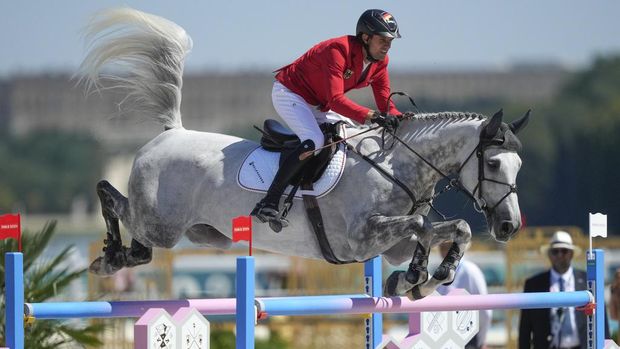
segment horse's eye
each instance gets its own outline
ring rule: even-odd
[[[500,165],[500,161],[496,159],[491,159],[487,161],[488,166],[492,169],[499,169]]]

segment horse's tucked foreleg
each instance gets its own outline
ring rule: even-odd
[[[471,231],[469,225],[463,220],[455,220],[455,221],[432,223],[433,229],[431,233],[433,237],[432,245],[447,241],[453,241],[453,243],[444,259],[435,271],[431,279],[418,286],[413,288],[411,294],[407,294],[410,299],[420,299],[432,293],[440,284],[450,284],[454,279],[457,267],[471,239]]]
[[[394,217],[374,216],[369,220],[369,224],[375,232],[388,232],[391,238],[395,238],[399,241],[408,237],[417,236],[417,242],[410,265],[407,271],[396,271],[390,275],[386,281],[384,291],[385,295],[390,296],[401,295],[406,293],[414,287],[427,281],[428,277],[427,265],[432,238],[427,232],[432,228],[426,217],[419,215],[413,215],[411,216],[400,216]]]
[[[428,278],[428,272],[427,267],[430,247],[430,243],[426,246],[418,240],[412,260],[408,267],[407,271],[395,271],[387,278],[384,289],[384,296],[396,296],[408,294],[419,285],[425,283]]]

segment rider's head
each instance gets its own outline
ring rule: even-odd
[[[357,23],[356,30],[356,36],[362,43],[366,51],[366,59],[371,62],[384,60],[391,46],[391,40],[401,37],[397,23],[394,17],[389,13],[385,11],[377,9],[368,9],[360,17]]]

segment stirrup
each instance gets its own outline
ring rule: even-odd
[[[280,215],[279,214],[276,218],[272,219],[269,220],[269,225],[272,230],[276,233],[281,233],[282,229],[288,227],[289,223],[289,222],[286,218],[280,217]]]
[[[257,217],[263,224],[269,221],[278,219],[279,213],[278,209],[272,204],[265,202],[260,201],[255,207],[250,214],[251,215]]]

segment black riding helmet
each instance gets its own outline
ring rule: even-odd
[[[377,35],[394,38],[401,38],[399,31],[398,25],[394,17],[388,12],[378,9],[368,9],[360,17],[357,23],[356,31],[356,35],[359,36],[363,33],[370,35]]]
[[[378,60],[371,56],[368,44],[362,40],[362,34],[364,33],[371,36],[376,35],[393,38],[401,38],[399,31],[398,25],[394,17],[388,12],[378,9],[368,9],[360,17],[357,23],[356,30],[356,35],[366,50],[367,54],[366,59],[371,62],[377,62]]]

